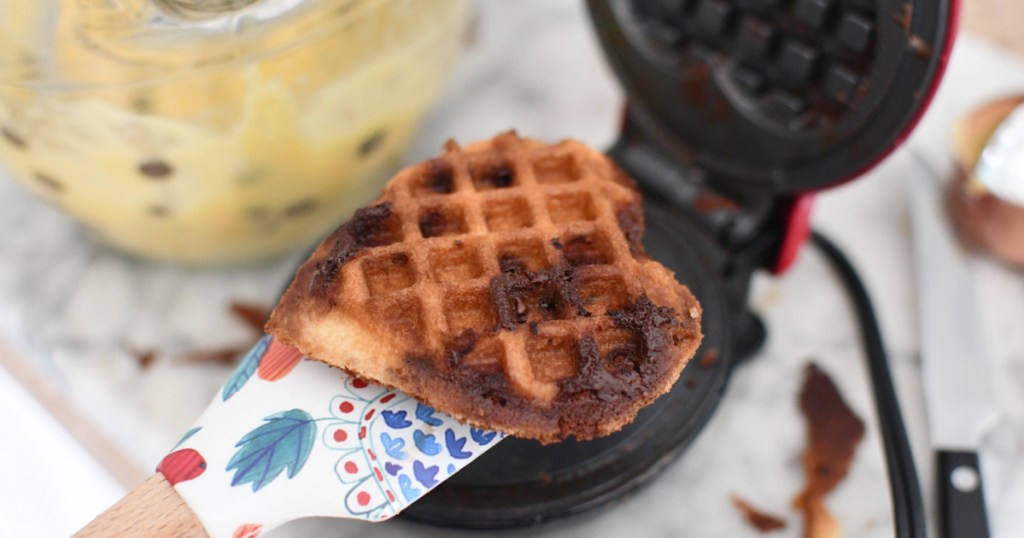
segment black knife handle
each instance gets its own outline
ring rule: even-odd
[[[982,477],[977,452],[967,451],[939,450],[937,454],[939,501],[939,512],[942,536],[946,538],[989,538],[990,534],[983,491]]]

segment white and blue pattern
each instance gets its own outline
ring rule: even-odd
[[[289,364],[288,349],[268,337],[260,340],[227,383],[232,386],[219,392],[197,424],[159,467],[203,523],[211,537],[252,536],[290,520],[314,515],[380,521],[394,516],[503,438],[502,434],[472,428],[401,393],[359,380],[321,363],[303,358]],[[273,354],[276,363],[270,366],[268,357]]]

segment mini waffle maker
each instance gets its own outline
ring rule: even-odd
[[[634,423],[615,435],[587,442],[568,441],[548,446],[510,437],[405,511],[402,517],[438,525],[471,528],[510,527],[537,523],[597,507],[647,482],[683,452],[716,409],[734,366],[757,351],[766,337],[764,325],[747,309],[747,292],[754,270],[784,271],[807,238],[812,192],[858,176],[893,150],[910,132],[935,91],[952,45],[958,4],[952,0],[588,0],[588,8],[599,38],[628,95],[621,136],[609,153],[640,185],[647,201],[645,241],[649,254],[671,268],[704,305],[704,342],[672,391],[641,412]]]

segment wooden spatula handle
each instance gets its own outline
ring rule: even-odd
[[[98,537],[149,537],[158,538],[167,537],[198,538],[207,536],[202,524],[169,483],[161,474],[157,473],[151,477],[75,534],[75,537],[93,538]]]

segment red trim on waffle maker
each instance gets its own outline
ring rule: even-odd
[[[941,50],[936,72],[931,84],[926,91],[914,116],[890,147],[865,166],[829,188],[857,178],[876,166],[904,143],[919,123],[935,96],[946,72],[959,27],[961,7],[961,0],[950,0],[947,31]],[[810,236],[810,214],[815,192],[807,192],[795,196],[785,216],[786,228],[772,272],[777,275],[786,271],[795,260],[802,246]]]
[[[785,215],[785,232],[779,248],[778,254],[771,269],[772,273],[778,275],[784,273],[795,261],[802,247],[810,236],[811,229],[810,224],[810,218],[816,192],[809,192],[796,195],[790,202]]]
[[[858,177],[876,166],[904,143],[916,127],[929,107],[937,92],[944,77],[953,48],[959,27],[961,7],[961,0],[950,0],[947,33],[941,49],[936,72],[931,84],[922,97],[921,103],[914,116],[890,147],[865,166],[839,182],[826,188],[839,185]]]

